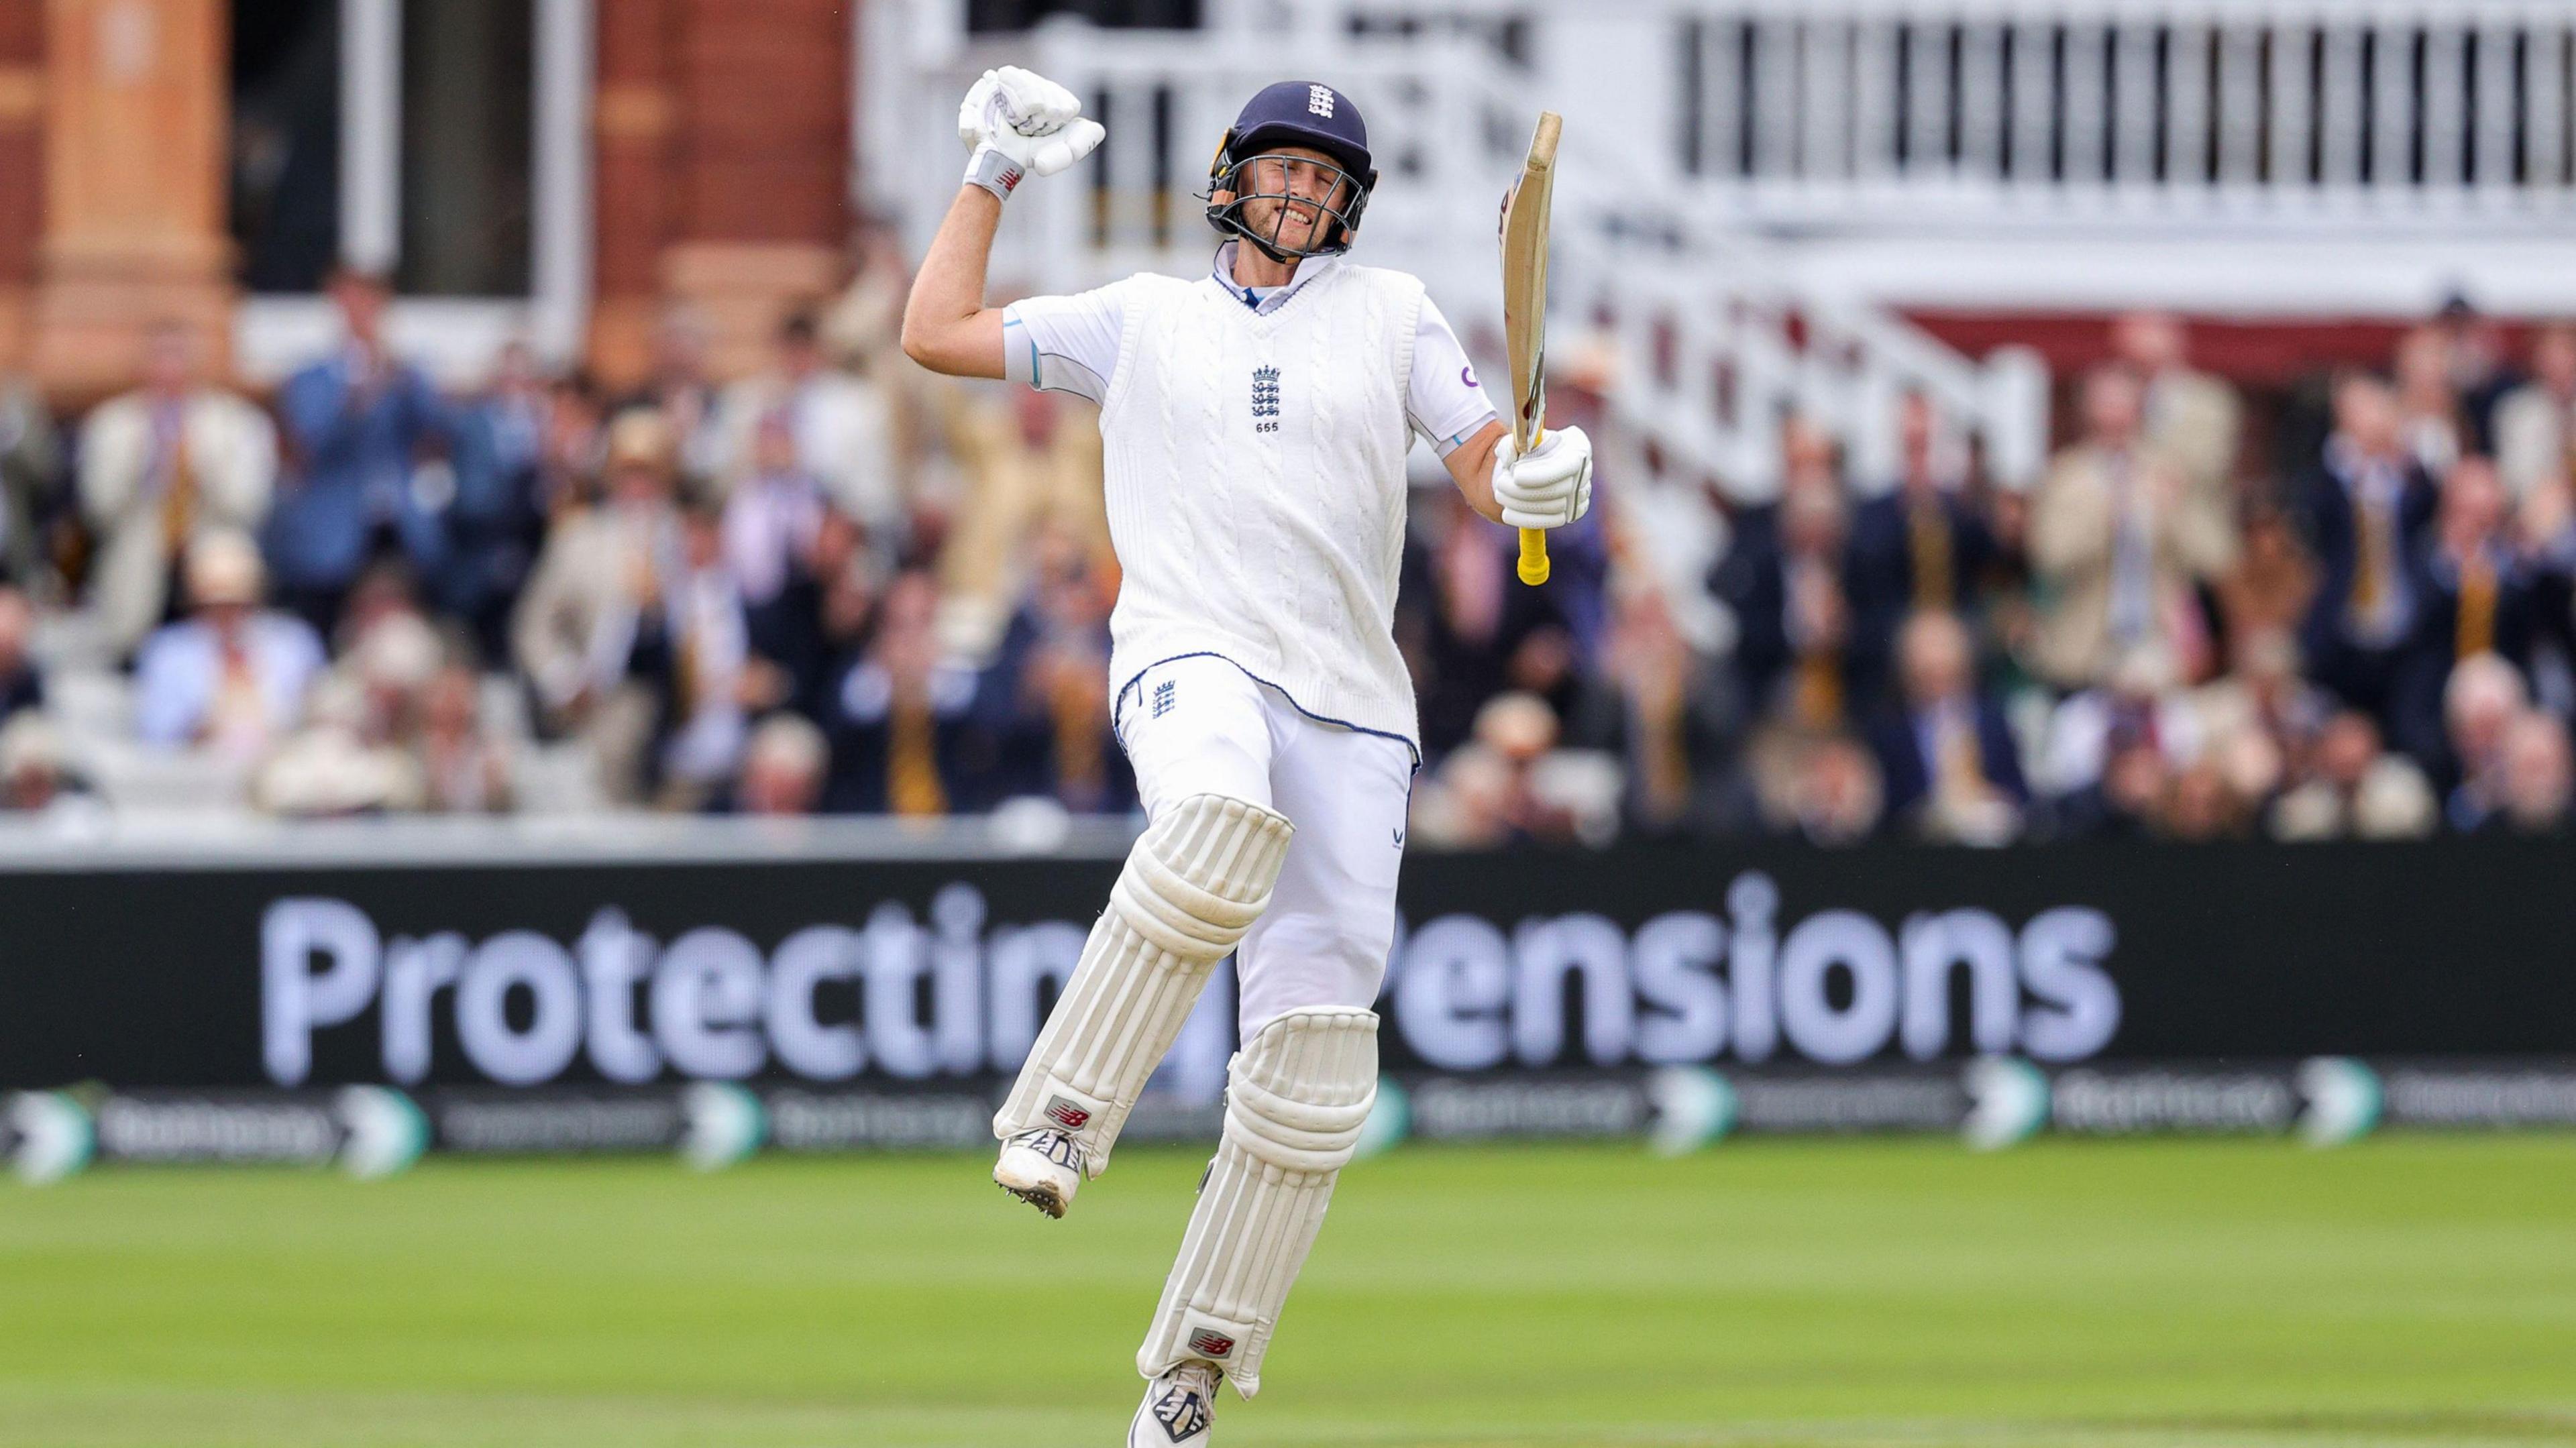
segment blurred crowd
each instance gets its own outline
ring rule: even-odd
[[[786,317],[748,376],[714,376],[707,326],[684,309],[664,318],[644,385],[617,391],[510,347],[478,390],[443,392],[388,339],[382,279],[349,271],[332,281],[342,340],[260,399],[220,384],[184,329],[153,332],[130,390],[70,419],[0,378],[0,810],[61,815],[218,809],[304,816],[410,812],[984,813],[1023,800],[1072,814],[1131,812],[1135,789],[1112,731],[1107,622],[1117,591],[1088,409],[1053,394],[927,377],[893,346],[905,271],[882,241],[864,247],[848,291]],[[2543,327],[2518,349],[2492,321],[2456,308],[2404,335],[2386,372],[2349,371],[2276,420],[2265,450],[2236,390],[2190,366],[2185,328],[2164,315],[2120,319],[2110,362],[2069,383],[2067,444],[2027,492],[1998,487],[1927,400],[1902,399],[1897,476],[1851,477],[1840,439],[1791,419],[1777,501],[1741,507],[1708,490],[1700,544],[1680,550],[1609,464],[1595,518],[1557,537],[1557,582],[1535,591],[1512,582],[1513,541],[1440,484],[1418,488],[1395,627],[1419,683],[1425,757],[1413,804],[1419,840],[1467,847],[1649,835],[2000,841],[2101,836],[2326,838],[2567,829],[2576,689],[2576,327]],[[1598,379],[1566,377],[1558,409],[1606,426]]]
[[[1448,506],[1421,536],[1401,626],[1421,682],[1432,763],[1415,797],[1420,835],[1461,844],[1645,834],[1790,837],[1831,845],[1887,837],[1971,844],[2115,837],[2301,840],[2568,831],[2576,686],[2576,326],[2542,326],[2519,349],[2496,321],[2457,304],[2400,336],[2386,370],[2347,368],[2282,398],[2259,420],[2235,387],[2190,365],[2188,329],[2169,314],[2126,315],[2110,325],[2110,360],[2069,381],[2064,444],[2028,490],[2000,488],[1925,398],[1901,400],[1894,477],[1851,476],[1841,441],[1803,419],[1787,422],[1777,500],[1722,511],[1701,569],[1647,566],[1673,551],[1611,476],[1593,576],[1583,588],[1526,593],[1503,585],[1500,544]]]
[[[1118,586],[1100,495],[1097,434],[1050,395],[933,384],[893,346],[906,279],[899,264],[869,254],[846,293],[786,317],[747,377],[713,376],[708,327],[684,309],[662,320],[650,379],[621,392],[577,372],[548,374],[515,345],[470,395],[445,393],[387,337],[384,281],[349,271],[330,282],[343,340],[259,400],[216,383],[182,328],[157,329],[146,345],[136,388],[59,427],[23,386],[7,390],[0,425],[8,510],[0,532],[0,810],[255,810],[286,815],[598,811],[953,814],[1035,797],[1076,813],[1132,809],[1134,789],[1108,727],[1106,620]]]

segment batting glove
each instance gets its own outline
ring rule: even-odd
[[[971,153],[963,182],[983,187],[1005,201],[1026,174],[1045,176],[1060,172],[1092,152],[1106,136],[1101,124],[1081,117],[1081,101],[1063,86],[1016,66],[987,71],[968,91],[959,109],[959,134]]]
[[[1502,523],[1517,528],[1552,529],[1582,519],[1591,505],[1592,444],[1579,426],[1547,430],[1538,445],[1526,456],[1517,455],[1514,437],[1507,431],[1498,444],[1492,482],[1494,496],[1502,508]]]

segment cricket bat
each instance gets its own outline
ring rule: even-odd
[[[1526,456],[1542,440],[1544,416],[1544,337],[1546,316],[1548,232],[1553,169],[1562,123],[1557,112],[1541,112],[1522,173],[1505,200],[1502,223],[1502,270],[1505,336],[1510,377],[1511,425],[1518,455]],[[1550,571],[1544,530],[1521,529],[1518,577],[1532,587],[1546,581]]]

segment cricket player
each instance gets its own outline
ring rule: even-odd
[[[1128,1444],[1206,1448],[1219,1379],[1250,1400],[1277,1320],[1376,1096],[1378,995],[1392,938],[1411,777],[1420,760],[1414,696],[1390,628],[1407,510],[1406,455],[1416,433],[1430,442],[1477,513],[1511,527],[1554,528],[1582,518],[1590,502],[1591,443],[1579,428],[1550,429],[1527,457],[1515,450],[1453,332],[1414,276],[1347,262],[1376,179],[1363,120],[1348,98],[1324,84],[1278,83],[1257,93],[1225,136],[1211,171],[1206,216],[1222,236],[1211,275],[1191,281],[1143,273],[1083,294],[985,306],[986,264],[1006,200],[1025,178],[1064,171],[1104,138],[1066,88],[1015,67],[983,75],[960,108],[967,173],[913,285],[904,320],[904,350],[929,369],[1074,393],[1100,404],[1108,520],[1124,579],[1112,619],[1113,728],[1134,766],[1149,821],[997,1120],[999,1185],[1056,1218],[1106,1166],[1123,1123],[1220,960],[1238,957],[1241,1048],[1232,1061],[1224,1132],[1137,1363],[1149,1384]]]

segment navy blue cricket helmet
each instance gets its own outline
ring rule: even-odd
[[[1364,120],[1348,98],[1327,85],[1309,82],[1282,82],[1265,87],[1248,102],[1222,140],[1210,171],[1207,218],[1220,231],[1240,236],[1282,262],[1347,249],[1379,175],[1372,163]],[[1330,189],[1323,210],[1331,225],[1306,246],[1282,246],[1277,237],[1291,198],[1282,192],[1247,191],[1242,185],[1244,168],[1254,159],[1284,146],[1306,147],[1331,157],[1347,186]],[[1242,216],[1245,202],[1264,197],[1283,201],[1267,236],[1257,234]],[[1230,193],[1223,204],[1213,198],[1216,192]]]

